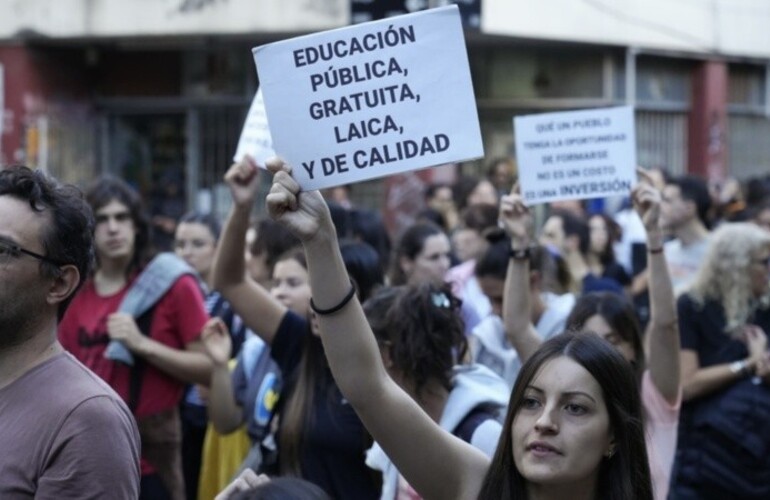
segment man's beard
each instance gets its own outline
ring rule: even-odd
[[[18,310],[9,310],[0,306],[0,350],[4,350],[11,349],[24,343],[34,335],[34,329],[31,328],[34,322],[34,313],[25,314]]]

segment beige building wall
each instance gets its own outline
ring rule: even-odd
[[[221,34],[235,35],[257,32],[307,31],[328,29],[347,25],[350,17],[349,0],[0,0],[0,40],[11,38],[20,33],[31,33],[54,38],[79,38],[164,35],[162,36]]]
[[[704,54],[765,58],[770,56],[770,2],[765,0],[504,0],[483,0],[481,29],[483,33],[528,38],[616,45],[646,49],[679,51]]]

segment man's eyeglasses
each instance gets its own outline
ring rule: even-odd
[[[760,259],[755,259],[753,262],[760,264],[766,267],[770,267],[770,256]]]
[[[61,266],[65,264],[39,254],[25,249],[19,246],[6,241],[0,240],[0,262],[8,260],[12,258],[19,258],[23,254],[27,255],[39,260],[50,263],[57,266]]]

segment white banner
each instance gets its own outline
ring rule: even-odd
[[[481,136],[458,6],[449,6],[274,43],[253,49],[275,152],[293,165],[295,177],[303,189],[319,189],[483,156]]]
[[[264,168],[265,161],[276,154],[272,148],[272,140],[265,110],[261,89],[259,89],[254,97],[244,124],[234,157],[234,161],[238,162],[247,154],[251,156],[259,166]]]
[[[562,200],[596,198],[628,194],[636,181],[636,150],[634,120],[634,111],[632,107],[618,107],[514,117],[515,142],[521,192],[527,205]]]

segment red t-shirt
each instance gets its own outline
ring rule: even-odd
[[[93,280],[88,280],[69,306],[59,326],[58,334],[61,344],[80,361],[105,381],[128,403],[131,367],[104,358],[104,352],[109,341],[106,326],[108,316],[117,311],[133,280],[114,295],[104,296],[97,295]],[[206,312],[202,293],[194,277],[187,274],[178,280],[160,300],[155,307],[150,328],[150,338],[169,347],[181,350],[189,343],[198,339],[208,316]],[[140,393],[134,415],[139,418],[173,408],[179,403],[185,384],[147,362],[143,377]],[[142,460],[142,472],[147,473],[147,464]]]
[[[106,326],[108,316],[117,310],[129,288],[130,284],[115,294],[108,296],[98,296],[93,281],[89,280],[71,303],[59,327],[59,339],[63,346],[79,360],[108,383],[124,400],[128,402],[131,367],[104,358],[104,352],[109,341]],[[200,288],[192,276],[186,275],[179,279],[156,305],[150,329],[150,338],[169,347],[182,350],[191,341],[197,340],[208,317]],[[179,403],[185,384],[175,379],[148,363],[146,367],[135,415],[141,417],[172,408]]]

